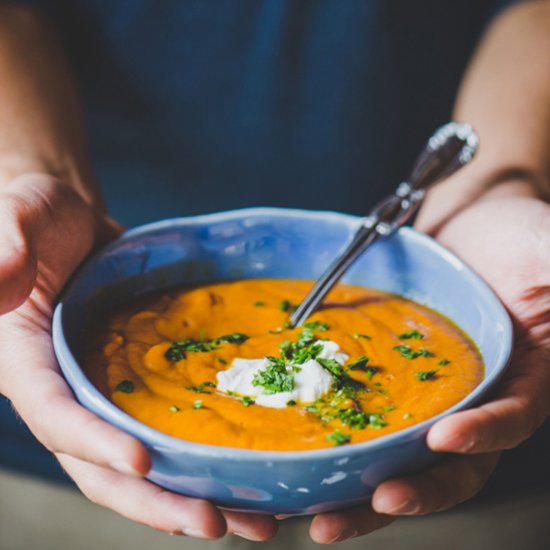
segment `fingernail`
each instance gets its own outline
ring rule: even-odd
[[[186,527],[181,530],[184,535],[196,538],[208,538],[204,532],[198,529]]]
[[[249,541],[258,542],[262,540],[263,539],[253,537],[253,536],[246,534],[238,532],[233,532],[234,535]]]
[[[120,462],[116,461],[111,463],[110,462],[110,467],[115,470],[121,473],[128,475],[136,476],[141,477],[141,474],[134,468],[129,464],[125,462]]]
[[[377,509],[378,512],[392,515],[403,514],[407,515],[416,513],[420,511],[420,506],[416,501],[406,500],[395,506],[388,508],[378,506]]]
[[[357,530],[353,528],[347,528],[342,531],[332,540],[330,541],[331,545],[332,543],[341,542],[354,538],[359,534]]]
[[[280,520],[284,520],[289,518],[290,517],[292,516],[288,515],[280,514],[278,515],[274,515],[275,519]]]

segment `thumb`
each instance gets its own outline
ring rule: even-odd
[[[37,265],[36,250],[25,229],[23,221],[18,213],[10,208],[6,201],[0,200],[0,241],[0,315],[16,309],[26,300],[33,288],[36,279]]]
[[[52,300],[66,279],[93,247],[98,231],[99,224],[98,215],[72,188],[50,176],[39,174],[32,174],[17,178],[0,192],[0,314],[11,311],[19,306],[26,300],[36,284],[44,295]]]

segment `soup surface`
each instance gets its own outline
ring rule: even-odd
[[[167,434],[193,442],[260,450],[305,450],[366,441],[400,430],[440,413],[465,397],[483,378],[483,365],[479,352],[463,332],[444,317],[423,306],[394,295],[354,286],[339,285],[329,294],[322,309],[314,313],[301,328],[287,329],[288,315],[313,285],[309,281],[256,279],[212,284],[151,296],[114,313],[99,325],[85,353],[85,368],[89,377],[110,400],[136,419]]]

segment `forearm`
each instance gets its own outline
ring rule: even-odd
[[[550,2],[545,0],[530,0],[505,11],[489,28],[469,66],[459,91],[453,116],[454,120],[469,121],[480,135],[480,150],[472,164],[441,184],[431,192],[416,224],[423,230],[434,232],[456,212],[482,197],[510,194],[546,198],[550,198],[550,65]]]
[[[79,104],[74,84],[62,50],[53,32],[45,22],[31,12],[9,5],[0,5],[0,189],[18,176],[31,172],[41,172],[56,176],[73,186],[88,202],[98,206],[102,204],[87,157]]]

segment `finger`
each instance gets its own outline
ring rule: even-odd
[[[167,491],[145,480],[125,475],[88,463],[67,455],[59,454],[58,458],[61,464],[87,498],[99,505],[110,509],[132,520],[169,533],[186,535],[199,538],[211,539],[223,536],[226,531],[226,523],[220,511],[208,501],[190,498]]]
[[[227,532],[252,541],[266,541],[272,538],[276,535],[278,528],[277,522],[272,516],[253,513],[243,513],[224,510],[222,512],[225,518],[227,525]]]
[[[58,373],[52,370],[40,369],[33,375],[33,385],[21,391],[10,391],[9,395],[18,413],[22,416],[32,432],[46,448],[52,452],[62,452],[95,464],[112,468],[124,473],[140,476],[148,472],[150,468],[150,458],[144,446],[137,440],[105,422],[78,404]]]
[[[0,287],[4,296],[8,288],[15,289],[14,297],[9,299],[14,303],[28,296],[36,271],[37,258],[51,266],[55,266],[55,272],[50,273],[52,292],[52,298],[75,268],[92,248],[101,223],[98,215],[72,188],[55,178],[40,173],[18,177],[0,192],[0,218],[2,222],[0,229],[0,247],[6,247],[8,258],[4,260],[4,265],[0,264]],[[8,306],[5,302],[1,307],[6,311]]]
[[[549,405],[547,396],[550,392],[550,382],[546,366],[539,358],[543,352],[540,350],[525,357],[521,365],[521,374],[513,375],[503,384],[501,389],[494,397],[492,401],[477,408],[457,413],[441,420],[432,427],[428,435],[427,441],[430,448],[436,451],[464,453],[484,453],[513,448],[531,436],[544,421],[548,414]]]
[[[386,526],[393,522],[396,518],[378,513],[372,509],[371,505],[364,505],[347,510],[318,514],[312,521],[310,528],[310,535],[314,542],[321,544],[327,544],[344,541],[353,538],[364,535]]]
[[[379,513],[391,515],[421,515],[447,509],[474,496],[483,486],[496,466],[500,453],[471,456],[452,456],[421,474],[406,477],[387,481],[381,484],[376,490],[373,496],[372,503],[373,509]]]
[[[19,307],[29,295],[35,283],[37,266],[36,253],[32,242],[27,233],[22,215],[12,201],[0,201],[0,243],[0,315]]]

